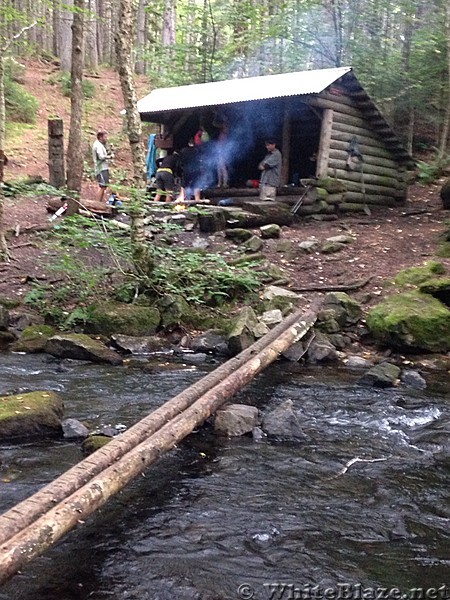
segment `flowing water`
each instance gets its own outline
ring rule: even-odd
[[[94,515],[0,589],[0,600],[151,600],[308,598],[332,600],[339,598],[411,597],[422,600],[450,598],[450,388],[445,378],[435,381],[424,393],[403,388],[376,390],[357,386],[355,373],[279,363],[271,366],[234,399],[268,410],[289,397],[299,414],[308,442],[299,444],[277,441],[218,438],[207,425],[192,435]],[[36,356],[6,355],[0,364],[0,393],[50,389],[63,394],[66,416],[88,422],[92,426],[128,426],[198,379],[213,367],[203,361],[139,368],[108,367]],[[55,440],[0,446],[0,512],[10,508],[82,458],[79,443]]]

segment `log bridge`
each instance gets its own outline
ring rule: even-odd
[[[231,359],[148,415],[125,432],[67,471],[33,495],[16,505],[0,516],[0,584],[5,582],[32,560],[40,555],[73,528],[80,524],[149,466],[157,461],[162,454],[170,450],[215,412],[225,401],[240,390],[292,345],[303,337],[313,326],[317,317],[318,305],[314,304],[307,310],[297,310],[258,341],[235,357]]]

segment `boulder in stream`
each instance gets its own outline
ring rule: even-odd
[[[286,400],[281,404],[264,416],[262,426],[263,431],[267,433],[270,436],[278,437],[284,439],[293,439],[299,441],[306,441],[306,436],[302,430],[298,417],[293,408],[293,404],[292,400]]]
[[[84,455],[89,455],[101,448],[111,441],[114,437],[100,434],[95,434],[91,435],[84,439],[82,444],[81,449]]]
[[[33,437],[58,436],[62,434],[61,420],[63,415],[63,403],[61,398],[57,393],[50,391],[35,391],[33,392],[0,397],[0,441]]]
[[[57,357],[81,360],[86,360],[98,363],[108,363],[114,365],[118,365],[122,364],[122,358],[114,351],[110,349],[98,340],[90,338],[87,334],[58,334],[48,339],[45,345],[45,352]]]
[[[10,350],[14,352],[35,353],[43,352],[48,339],[55,334],[55,330],[52,326],[38,324],[40,325],[31,325],[25,328],[22,332],[19,339],[12,344]]]
[[[217,411],[214,422],[215,430],[230,437],[236,437],[252,432],[255,427],[259,424],[259,413],[257,407],[241,404],[231,404]]]
[[[359,384],[373,387],[386,388],[395,386],[398,382],[401,371],[399,367],[391,363],[383,362],[373,367],[366,372],[362,376],[358,381]]]

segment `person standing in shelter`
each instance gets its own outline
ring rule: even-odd
[[[109,184],[109,160],[113,157],[112,153],[108,152],[106,145],[108,135],[105,130],[99,130],[92,148],[92,153],[96,178],[99,185],[99,190],[97,194],[97,199],[100,203],[103,201],[106,189]]]
[[[157,160],[156,183],[157,191],[154,200],[156,201],[160,201],[162,196],[165,196],[165,201],[168,202],[173,201],[174,190],[175,186],[175,176],[177,176],[179,167],[179,153],[175,151],[166,156]]]
[[[267,154],[258,166],[258,170],[262,171],[260,179],[260,199],[265,200],[276,201],[276,196],[277,188],[280,184],[281,174],[282,156],[280,151],[276,147],[276,141],[270,138],[265,141],[265,143]]]
[[[193,194],[195,201],[200,201],[200,190],[199,183],[201,176],[201,167],[200,152],[199,147],[195,145],[194,138],[190,138],[189,142],[187,147],[183,148],[180,155],[180,163],[182,175],[181,182],[181,191],[178,200],[183,201],[186,199],[190,199]]]
[[[228,138],[228,126],[226,122],[223,122],[220,128],[220,132],[217,139],[217,187],[222,188],[229,188],[229,174],[227,164]]]

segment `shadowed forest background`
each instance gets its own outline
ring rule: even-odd
[[[58,59],[62,73],[70,74],[72,55],[72,29],[74,16],[83,13],[84,45],[84,73],[95,73],[101,65],[117,66],[117,34],[120,30],[120,6],[127,3],[132,13],[132,56],[134,73],[148,77],[148,91],[155,87],[177,85],[336,66],[351,65],[362,84],[403,139],[408,150],[432,161],[445,162],[447,153],[450,108],[449,91],[450,8],[444,0],[284,0],[270,0],[170,0],[113,2],[109,0],[83,0],[53,1],[5,0],[0,8],[0,44],[3,60],[9,56],[19,59],[28,56]],[[11,79],[15,70],[6,64],[6,102],[7,120],[22,118],[16,114],[23,103],[14,100]]]

